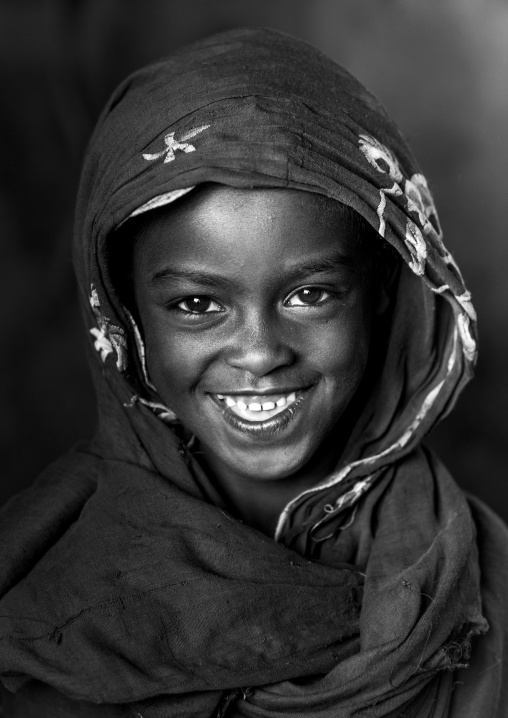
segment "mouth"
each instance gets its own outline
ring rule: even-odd
[[[285,429],[288,425],[298,414],[312,387],[293,390],[289,392],[259,395],[245,394],[208,394],[216,406],[220,409],[223,416],[229,424],[243,432],[258,435],[273,435]]]

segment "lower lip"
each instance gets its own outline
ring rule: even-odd
[[[252,422],[244,420],[230,410],[225,403],[217,399],[215,395],[208,395],[214,404],[220,411],[223,417],[229,424],[242,433],[261,438],[269,438],[282,432],[301,414],[301,410],[311,392],[311,388],[296,392],[297,398],[292,404],[272,418],[265,421],[256,421]]]

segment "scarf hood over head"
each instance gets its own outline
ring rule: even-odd
[[[122,408],[137,436],[158,433],[148,450],[151,460],[165,475],[164,458],[158,452],[159,439],[169,433],[164,423],[174,418],[151,389],[136,342],[137,334],[108,277],[108,242],[112,232],[131,217],[172,202],[202,182],[215,182],[234,187],[284,187],[319,193],[353,207],[396,249],[405,262],[387,355],[368,417],[363,417],[353,441],[329,483],[355,484],[355,477],[369,475],[413,449],[434,424],[449,411],[472,372],[476,357],[476,315],[456,264],[444,246],[436,210],[426,181],[398,130],[375,98],[343,69],[306,44],[271,31],[251,30],[230,33],[201,42],[131,76],[115,92],[99,121],[86,158],[78,204],[75,236],[77,269],[89,330],[97,352],[95,376],[100,400],[106,395],[116,402],[133,404]],[[153,410],[162,419],[146,427],[146,414],[137,401],[153,403]],[[365,489],[356,483],[356,496]]]
[[[439,222],[428,184],[399,132],[377,100],[347,72],[309,45],[271,30],[238,30],[201,41],[127,78],[113,94],[98,123],[85,159],[76,215],[75,258],[99,407],[99,427],[91,447],[75,452],[51,468],[37,491],[48,511],[25,541],[31,558],[4,573],[0,636],[9,649],[0,666],[4,678],[36,677],[76,699],[132,705],[144,716],[247,715],[398,716],[446,716],[451,702],[452,670],[468,662],[471,636],[484,632],[474,523],[467,502],[438,461],[419,446],[424,435],[449,411],[472,374],[476,358],[476,316],[457,265],[443,244]],[[295,498],[281,514],[274,541],[228,516],[182,440],[177,417],[161,401],[147,374],[140,331],[120,300],[109,275],[111,234],[133,217],[171,203],[205,181],[241,188],[291,188],[332,198],[356,210],[402,258],[386,352],[378,380],[335,471],[319,485]]]

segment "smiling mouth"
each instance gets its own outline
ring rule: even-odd
[[[307,397],[310,387],[285,393],[262,395],[216,394],[209,394],[210,397],[219,408],[227,422],[244,433],[272,435],[281,431],[293,420]]]

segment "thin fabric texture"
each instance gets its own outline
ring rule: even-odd
[[[58,461],[29,489],[4,508],[0,532],[0,673],[14,707],[9,716],[54,716],[141,716],[145,718],[211,718],[215,716],[358,718],[501,718],[508,714],[506,662],[508,531],[484,505],[463,495],[438,459],[422,445],[423,436],[450,411],[472,372],[476,357],[476,315],[456,264],[443,245],[438,219],[428,185],[400,134],[376,99],[343,69],[305,43],[268,30],[239,30],[207,39],[129,77],[114,94],[99,121],[85,161],[76,217],[75,253],[92,369],[100,405],[96,438]],[[131,217],[172,202],[203,181],[238,187],[288,188],[325,195],[355,208],[402,257],[385,351],[371,395],[332,476],[292,501],[281,515],[274,539],[265,536],[230,515],[192,454],[178,420],[161,402],[147,375],[140,332],[120,301],[109,274],[111,235]]]

